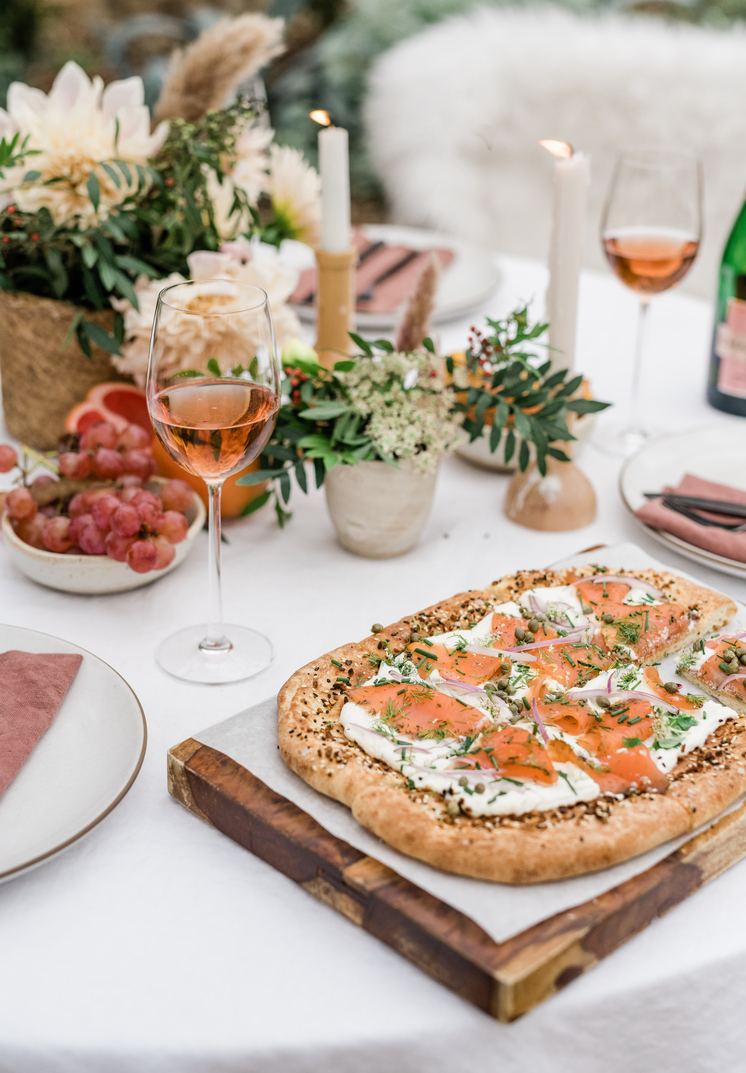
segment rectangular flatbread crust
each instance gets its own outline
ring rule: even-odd
[[[577,570],[522,572],[497,581],[487,588],[459,594],[391,625],[378,634],[333,650],[294,673],[278,696],[278,736],[281,755],[290,768],[318,791],[348,806],[359,823],[398,850],[448,872],[511,884],[525,884],[565,878],[609,867],[689,831],[716,817],[746,790],[746,715],[736,712],[708,738],[704,746],[679,759],[665,793],[645,792],[619,799],[602,798],[517,817],[449,816],[443,795],[407,787],[407,779],[344,736],[339,716],[346,697],[346,682],[370,678],[372,661],[387,640],[393,652],[402,651],[413,628],[423,637],[472,625],[496,606],[535,586],[556,586],[593,572],[592,567]],[[656,571],[624,571],[663,590],[667,599],[694,609],[696,628],[686,637],[686,644],[726,624],[737,608],[727,597],[669,574]]]

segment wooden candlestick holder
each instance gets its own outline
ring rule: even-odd
[[[317,338],[316,347],[319,363],[332,369],[335,363],[351,352],[351,341],[348,333],[355,330],[355,267],[357,259],[357,250],[353,247],[343,252],[331,252],[319,249],[315,251],[318,268],[317,299]]]

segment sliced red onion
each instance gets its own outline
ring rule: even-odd
[[[531,707],[532,707],[532,711],[545,744],[546,746],[549,742],[548,735],[544,724],[538,711],[537,704],[535,698],[532,698]]]
[[[488,648],[480,645],[466,645],[465,650],[470,653],[491,656],[502,659],[504,652],[519,651],[517,648],[503,649]],[[534,661],[536,657],[526,656],[526,662]],[[522,647],[536,647],[532,645]]]
[[[718,688],[722,689],[729,683],[733,681],[746,679],[746,673],[740,673],[736,674],[730,675],[723,680]]]
[[[605,688],[587,690],[570,690],[567,695],[570,700],[591,699],[600,696],[613,696],[623,699],[641,699],[653,704],[658,707],[663,707],[674,713],[678,714],[680,709],[656,695],[637,690],[622,690],[614,689],[610,691]]]
[[[588,581],[595,583],[602,583],[606,581],[614,581],[626,583],[632,587],[644,590],[647,593],[657,599],[662,598],[665,593],[641,579],[626,575],[604,574],[580,579],[575,585]]]
[[[587,627],[583,626],[570,631],[565,637],[559,637],[517,646],[502,649],[503,652],[523,652],[527,650],[542,648],[572,643],[576,642],[581,634],[586,631]]]

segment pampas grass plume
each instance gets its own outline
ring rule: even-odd
[[[396,350],[400,352],[409,352],[420,348],[423,339],[427,334],[429,324],[434,308],[440,268],[437,256],[431,253],[421,273],[415,290],[410,297],[405,314],[397,335]]]
[[[239,84],[259,70],[283,50],[282,39],[284,20],[280,18],[271,19],[259,13],[249,13],[234,19],[223,18],[199,36],[198,40],[173,53],[154,115],[155,122],[179,117],[193,123],[211,110],[219,110],[224,107]]]

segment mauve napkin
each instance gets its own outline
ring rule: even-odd
[[[0,653],[0,797],[4,792],[54,718],[76,674],[82,659],[82,655],[62,653],[28,653],[16,650]]]
[[[414,251],[405,246],[391,246],[383,243],[372,254],[361,261],[356,270],[357,311],[379,313],[392,311],[402,304],[414,290],[431,253],[435,253],[439,259],[441,268],[445,268],[453,258],[453,252],[445,249]],[[297,287],[289,299],[290,304],[301,304],[309,302],[316,292],[317,270],[315,266],[301,272]],[[353,243],[361,255],[375,244],[357,229],[353,233]],[[395,269],[397,263],[403,266],[378,284],[374,283],[391,269]],[[359,297],[372,287],[371,299],[364,300]],[[404,263],[408,255],[416,252],[416,256]]]
[[[635,516],[644,523],[672,534],[695,546],[730,559],[746,563],[746,532],[736,533],[713,527],[701,525],[664,506],[660,499],[652,499],[635,512]],[[676,488],[665,487],[665,492],[716,499],[746,506],[746,492],[686,474]],[[738,524],[739,519],[710,512],[697,512],[707,517],[731,524]]]

